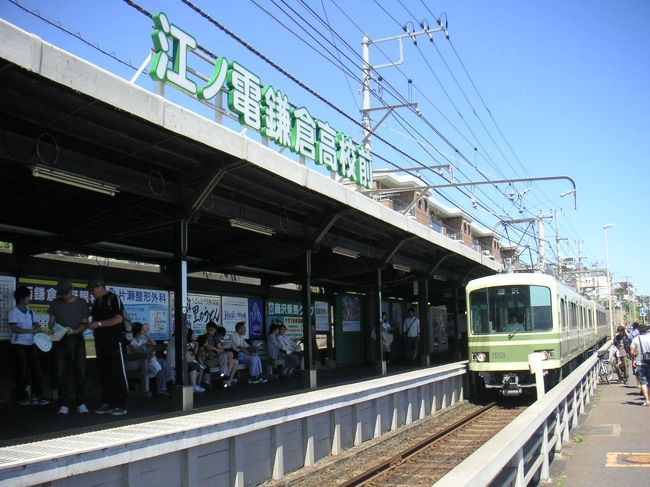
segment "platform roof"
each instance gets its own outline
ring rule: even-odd
[[[20,30],[0,19],[0,156],[2,215],[0,219],[0,240],[13,242],[15,255],[32,255],[60,250],[165,264],[178,252],[180,221],[187,221],[187,251],[189,271],[211,271],[259,277],[267,284],[298,282],[305,271],[305,251],[313,250],[312,277],[313,283],[351,289],[375,285],[379,267],[387,281],[403,282],[416,276],[456,281],[495,273],[499,265],[492,260],[255,141],[132,84]],[[33,176],[34,168],[62,171],[115,186],[117,193],[111,196]],[[231,218],[261,224],[275,232],[271,237],[231,226]],[[334,254],[331,249],[338,246],[359,253],[356,259]],[[412,274],[394,270],[393,262],[412,268]]]

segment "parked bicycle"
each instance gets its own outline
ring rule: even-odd
[[[598,360],[597,364],[598,370],[598,375],[600,382],[605,384],[609,384],[612,379],[614,373],[614,369],[612,364],[609,358],[610,352],[608,351],[598,351]]]

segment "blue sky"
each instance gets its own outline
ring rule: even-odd
[[[416,45],[404,42],[405,62],[398,68],[379,70],[382,101],[396,104],[395,92],[418,105],[425,121],[407,110],[401,110],[399,119],[390,116],[377,133],[425,164],[453,164],[458,181],[566,175],[577,181],[578,208],[574,210],[571,196],[559,197],[571,187],[565,182],[522,183],[512,186],[474,188],[462,194],[456,189],[446,190],[435,198],[470,211],[478,223],[502,233],[504,242],[518,243],[527,225],[509,226],[506,235],[499,219],[528,217],[560,211],[561,256],[578,256],[578,241],[586,263],[604,266],[605,254],[603,224],[614,223],[608,234],[610,261],[615,281],[629,279],[641,294],[650,295],[650,275],[644,248],[649,239],[647,205],[650,144],[650,98],[647,91],[650,72],[650,2],[645,0],[501,1],[357,0],[311,0],[304,2],[340,36],[335,43],[343,52],[331,64],[332,35],[299,0],[241,0],[236,2],[196,0],[195,4],[351,116],[359,120],[359,83],[334,66],[340,62],[359,77],[362,30],[374,39],[401,34],[401,24],[426,18],[431,26],[435,18],[445,11],[449,24],[450,42],[435,33],[435,46],[422,36]],[[138,67],[151,49],[151,21],[121,0],[74,2],[63,0],[14,0],[20,4]],[[293,104],[309,107],[310,112],[360,141],[361,130],[255,56],[178,0],[139,0],[140,5],[151,12],[164,11],[172,22],[192,33],[199,43],[218,55],[233,58],[288,95]],[[1,0],[0,17],[128,80],[135,71],[12,4],[9,0]],[[395,43],[370,47],[372,65],[399,54]],[[319,41],[315,50],[309,47],[260,9],[255,2],[311,43],[301,26]],[[373,150],[396,163],[408,166],[403,156],[375,140]],[[545,233],[553,250],[547,248],[547,259],[555,260],[555,222],[548,221]],[[168,89],[169,97],[198,111],[204,110]],[[146,73],[138,79],[138,85],[153,89]],[[305,18],[286,16],[289,6]],[[439,176],[429,175],[429,182],[445,183]],[[382,102],[373,96],[372,107]],[[473,208],[472,198],[483,204]],[[510,191],[522,197],[509,199]]]

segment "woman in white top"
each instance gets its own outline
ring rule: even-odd
[[[155,347],[156,342],[148,336],[149,325],[138,322],[133,322],[133,338],[128,346],[130,350],[137,352],[149,352],[150,356],[147,365],[148,368],[147,373],[148,377],[156,377],[156,391],[158,395],[169,395],[168,389],[168,385],[174,378],[170,367],[165,359],[156,357],[155,352],[152,352],[150,347]]]
[[[13,361],[18,399],[19,405],[23,406],[32,404],[42,406],[50,403],[40,397],[42,390],[42,373],[38,351],[34,343],[34,334],[41,332],[40,324],[35,320],[33,312],[29,307],[31,292],[27,286],[19,286],[14,293],[16,305],[8,311],[8,321],[11,331],[11,338]],[[31,392],[31,399],[26,389],[29,385]]]
[[[298,344],[293,341],[290,337],[286,335],[287,327],[280,321],[278,321],[279,336],[278,334],[279,341],[283,344],[283,349],[286,354],[285,360],[289,367],[288,375],[293,373],[294,369],[299,368],[300,370],[304,370],[304,355]]]

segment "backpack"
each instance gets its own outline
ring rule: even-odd
[[[126,308],[122,303],[122,314],[123,320],[122,325],[124,336],[127,342],[133,341],[133,326],[132,321]]]

